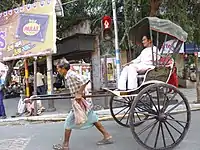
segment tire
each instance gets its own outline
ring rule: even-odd
[[[191,120],[191,113],[188,101],[184,95],[179,89],[174,86],[168,84],[160,83],[155,83],[157,84],[150,85],[141,90],[135,98],[134,102],[131,107],[130,114],[130,128],[134,138],[140,145],[147,149],[152,150],[165,150],[172,149],[178,145],[184,138],[189,128]],[[142,98],[148,95],[150,95],[153,107],[145,110],[149,115],[148,119],[144,119],[142,124],[135,126],[137,122],[135,118],[135,112],[138,111],[136,105],[144,99]],[[183,107],[187,110],[180,113],[176,113],[175,109],[180,106]],[[167,92],[163,92],[163,98],[160,96],[159,89],[162,89]],[[177,100],[175,98],[179,98],[175,105],[172,101]],[[150,130],[147,136],[143,133]],[[169,93],[168,90],[172,90],[173,92]],[[158,124],[157,133],[155,131]],[[154,102],[153,96],[156,95]],[[185,118],[184,122],[181,120]],[[147,124],[147,125],[144,129],[143,127]],[[145,113],[142,110],[141,113]],[[138,132],[138,128],[139,130],[141,132]],[[173,104],[172,106],[169,105]],[[149,122],[154,121],[151,123]],[[172,97],[171,94],[172,93]]]

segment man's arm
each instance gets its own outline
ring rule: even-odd
[[[75,96],[75,99],[78,100],[79,100],[83,97],[84,91],[87,85],[90,81],[91,80],[89,80],[83,76],[76,74],[74,79],[80,84],[80,87]]]
[[[141,62],[141,53],[138,57],[128,63],[124,64],[123,67],[128,66],[126,65],[134,64],[132,63],[136,64]]]

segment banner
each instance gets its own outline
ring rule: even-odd
[[[45,55],[49,54],[56,53],[56,23],[55,4],[55,0],[43,0],[43,1],[25,5],[21,7],[17,8],[1,13],[0,14],[0,49],[1,61],[6,61],[10,60],[23,58],[28,57]]]

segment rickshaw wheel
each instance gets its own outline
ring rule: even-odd
[[[110,104],[110,111],[113,118],[118,124],[125,127],[129,127],[129,115],[131,107],[134,97],[131,97],[123,98],[113,95],[112,97],[111,95]]]
[[[134,100],[134,96],[127,96],[122,98],[117,96],[113,95],[110,100],[110,111],[113,118],[118,124],[125,127],[129,127],[129,115],[131,107],[132,104]],[[142,120],[140,123],[135,124],[135,126],[137,126],[141,124],[142,124]],[[144,107],[140,105],[142,104],[138,104],[138,107]],[[144,120],[148,118],[148,116],[146,116],[145,115]],[[139,117],[138,115],[137,117]]]
[[[131,107],[130,114],[130,128],[133,135],[137,142],[141,145],[147,149],[154,150],[160,150],[171,149],[178,145],[183,139],[188,131],[191,120],[191,113],[190,109],[189,104],[185,96],[174,86],[168,84],[162,83],[157,83],[148,86],[141,90],[135,98],[134,102]],[[138,103],[143,103],[143,99],[147,96],[150,97],[150,101],[152,102],[153,108],[145,104],[143,108],[137,108]],[[136,117],[136,113],[140,113],[142,115],[148,115],[148,118],[142,120],[142,125],[135,126],[141,122],[140,120],[138,121]],[[182,108],[183,111],[177,112],[176,108]],[[169,93],[169,90],[174,91]],[[161,93],[161,89],[163,92]],[[175,105],[174,103],[175,100]]]

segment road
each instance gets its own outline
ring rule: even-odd
[[[57,143],[61,143],[62,139],[63,131],[63,121],[58,123],[48,123],[34,124],[30,124],[11,126],[0,126],[0,150],[52,150],[52,145]],[[71,140],[71,150],[83,150],[83,148],[89,150],[124,150],[122,149],[129,150],[146,150],[138,145],[134,139],[129,129],[122,127],[118,125],[113,121],[102,122],[107,129],[113,135],[115,143],[112,145],[101,146],[99,147],[95,144],[102,136],[97,132],[95,128],[89,128],[91,129],[81,131],[79,130],[74,131]],[[200,121],[199,116],[200,112],[192,112],[192,121],[189,132],[185,138],[178,147],[175,148],[175,150],[200,150],[200,144],[199,140],[200,138],[199,129]]]

